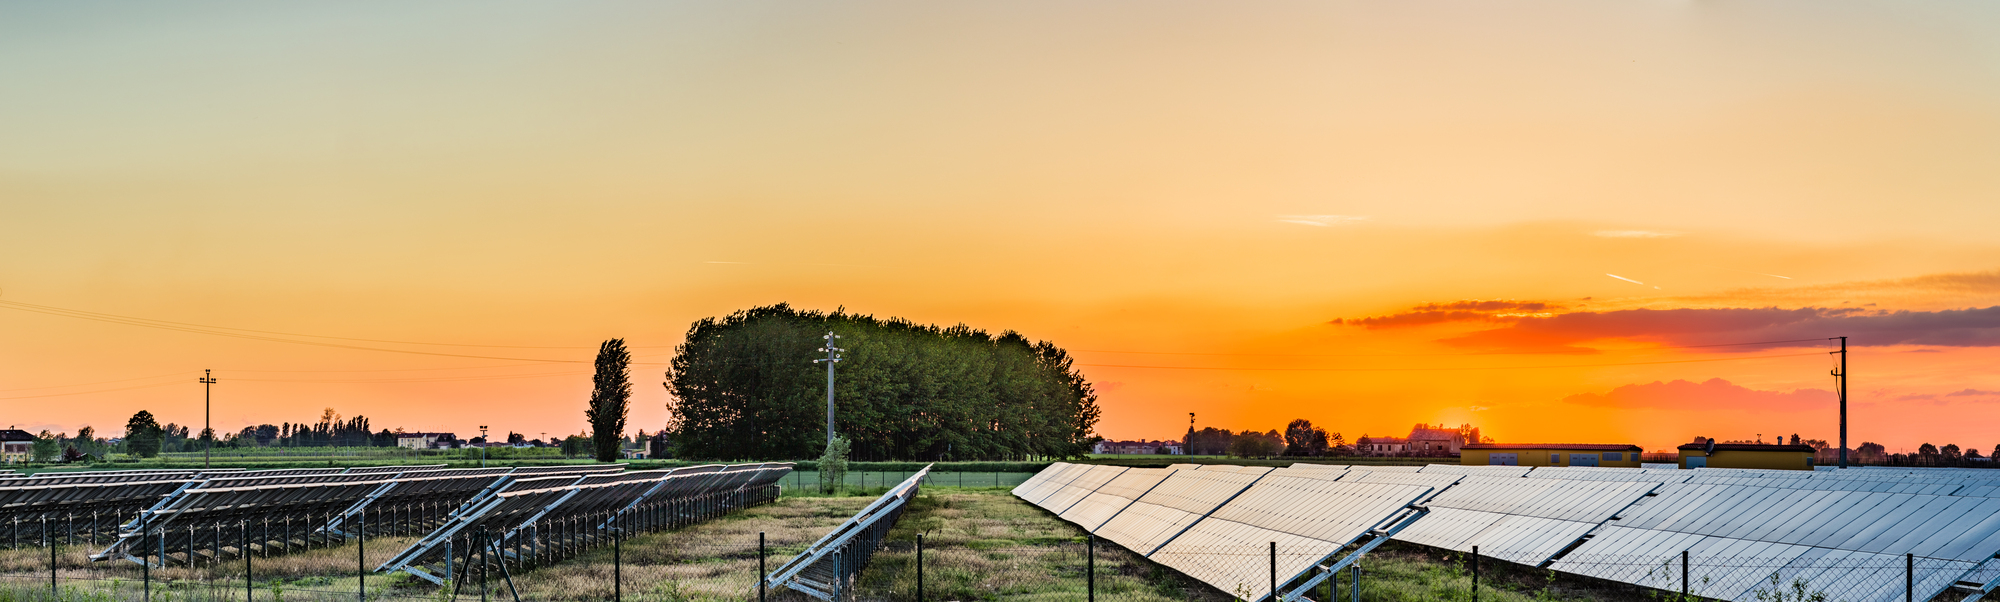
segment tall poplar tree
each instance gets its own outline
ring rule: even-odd
[[[605,462],[617,461],[623,438],[631,390],[629,375],[630,354],[622,339],[611,339],[602,344],[595,363],[594,388],[585,414],[592,428],[592,439],[596,460]]]

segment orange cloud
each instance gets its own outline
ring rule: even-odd
[[[1755,341],[1813,341],[1841,335],[1851,336],[1850,344],[1863,346],[1920,345],[1959,347],[2000,347],[2000,306],[1973,309],[1934,311],[1870,311],[1853,308],[1796,308],[1639,309],[1604,312],[1576,312],[1547,317],[1524,317],[1503,328],[1486,330],[1440,340],[1447,345],[1486,350],[1595,352],[1579,344],[1605,339],[1632,339],[1656,341],[1681,346],[1719,345]]]

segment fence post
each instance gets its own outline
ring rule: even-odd
[[[246,595],[245,602],[249,602],[253,599],[254,591],[252,584],[252,557],[249,553],[248,519],[242,522],[241,538],[239,551],[243,558],[245,566],[245,587]]]
[[[1273,602],[1281,602],[1277,585],[1277,548],[1275,540],[1269,543],[1269,569],[1270,595]]]
[[[759,553],[758,559],[759,563],[758,580],[758,602],[765,602],[766,590],[766,537],[764,532],[760,532],[758,549]]]
[[[1914,553],[1906,553],[1906,602],[1914,602]]]
[[[45,517],[44,522],[44,534],[48,544],[50,561],[50,590],[52,599],[57,598],[58,589],[57,584],[57,569],[58,559],[55,539],[51,530],[46,528],[47,520]]]
[[[1472,549],[1472,577],[1471,582],[1472,588],[1472,602],[1478,602],[1479,596],[1480,556],[1479,546],[1474,545]]]
[[[1685,601],[1689,595],[1689,550],[1683,550],[1681,557],[1681,600]]]
[[[614,601],[622,601],[622,533],[620,529],[613,527],[611,535],[613,540],[614,554]]]
[[[357,562],[358,600],[366,602],[366,589],[365,528],[365,511],[356,514],[355,533],[357,548]]]
[[[917,533],[916,555],[917,577],[917,602],[923,602],[925,598],[924,593],[924,569],[923,554],[924,550],[922,533]]]
[[[139,520],[140,535],[137,540],[141,551],[142,577],[144,584],[144,600],[150,602],[150,550],[146,538],[149,533],[148,524],[148,514],[142,511]]]

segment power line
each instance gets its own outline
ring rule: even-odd
[[[1234,367],[1168,366],[1094,364],[1074,364],[1079,366],[1120,368],[1195,370],[1234,371],[1371,372],[1491,370],[1542,369],[1643,365],[1710,362],[1809,356],[1819,356],[1820,352],[1704,359],[1614,363],[1531,366],[1460,367],[1424,368],[1280,368]]]
[[[211,331],[232,331],[244,333],[379,343],[483,348],[528,349],[595,349],[595,346],[541,346],[495,345],[390,340],[283,332],[198,324],[128,316],[0,300],[0,308],[106,322],[226,336],[243,336]],[[635,346],[635,348],[655,348],[671,346]]]
[[[32,387],[28,387],[9,389],[0,389],[1,392],[77,387],[84,386],[91,386],[103,384],[107,384],[172,377],[180,377],[186,375],[188,371],[181,371],[175,373],[145,377],[140,377],[97,382],[66,385]]]
[[[8,397],[0,398],[0,400],[27,399],[79,395],[151,388],[180,384],[179,381],[171,382],[136,386],[119,388],[77,392]]]

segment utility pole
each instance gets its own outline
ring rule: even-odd
[[[211,385],[219,381],[210,376],[212,370],[204,369],[204,376],[197,381],[204,384],[204,470],[210,469],[211,457],[210,447],[212,448],[214,436],[210,422],[211,414]]]
[[[838,354],[846,350],[834,346],[832,341],[841,338],[830,331],[822,338],[826,340],[825,347],[818,350],[828,354],[827,358],[814,360],[814,363],[825,363],[827,372],[826,396],[827,414],[826,432],[828,445],[831,445],[835,436],[835,393],[834,389],[835,381],[835,364],[841,360]]]
[[[1840,342],[1840,349],[1836,352],[1840,357],[1839,367],[1832,374],[1836,379],[1836,387],[1839,403],[1839,469],[1848,469],[1847,405],[1848,393],[1847,344],[1847,336],[1836,337]]]
[[[488,427],[485,424],[478,427],[481,432],[480,440],[481,460],[480,468],[486,468],[486,447],[490,441],[486,440]]]

